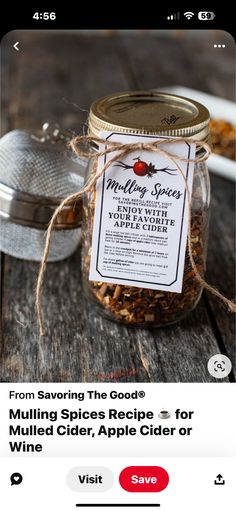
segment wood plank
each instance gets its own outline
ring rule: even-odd
[[[209,282],[229,298],[233,299],[235,296],[235,233],[235,188],[229,180],[223,179],[217,176],[211,176],[212,193],[211,216],[209,236],[208,264],[207,277]],[[225,306],[218,300],[208,293],[208,297],[214,317],[216,332],[219,336],[219,342],[220,346],[225,347],[225,352],[230,358],[235,370],[235,338],[235,315],[229,312]]]
[[[139,88],[155,88],[164,85],[181,85],[196,88],[234,100],[234,50],[235,44],[231,36],[226,33],[214,33],[211,46],[208,39],[204,38],[189,39],[186,45],[186,37],[175,40],[175,45],[170,39],[149,37],[141,38],[137,40],[135,47],[131,47],[131,37],[124,38],[123,45],[130,63],[135,82]],[[207,279],[228,295],[235,296],[234,279],[235,272],[234,249],[235,232],[233,219],[235,218],[235,189],[231,182],[212,175],[212,220],[210,226],[208,266]],[[228,313],[225,307],[213,298],[209,297],[210,302],[207,306],[211,323],[218,342],[218,350],[230,356],[235,368],[235,326],[234,315]],[[213,40],[222,40],[227,46],[227,51],[222,59],[213,47]],[[144,57],[145,51],[149,56],[148,62]],[[188,73],[182,72],[188,68]],[[149,65],[151,61],[154,65]]]
[[[3,281],[3,263],[4,255],[1,251],[0,253],[0,366],[1,364],[1,357],[3,346],[3,337],[2,320],[2,299]]]
[[[43,122],[48,121],[60,123],[65,128],[73,129],[77,132],[81,132],[83,125],[86,121],[91,103],[100,96],[127,89],[127,82],[122,71],[122,65],[114,49],[113,38],[95,35],[81,36],[45,31],[27,31],[25,32],[14,32],[14,36],[10,33],[9,38],[20,41],[21,51],[16,55],[9,51],[10,42],[5,38],[3,46],[3,55],[8,61],[7,67],[12,74],[11,78],[8,82],[8,114],[9,128],[18,127],[35,130],[40,128]]]
[[[132,36],[123,37],[121,41],[123,52],[125,51],[136,86],[140,89],[144,89],[157,88],[174,85],[178,85],[188,87],[224,97],[234,101],[234,74],[235,44],[233,38],[228,33],[220,31],[214,31],[209,39],[205,37],[188,37],[188,32],[183,33],[175,38],[170,38],[150,35],[144,33],[142,37],[136,38],[134,43]],[[220,50],[216,50],[213,46],[214,41],[218,42],[220,38],[226,45],[228,50],[223,53],[219,54]]]
[[[34,286],[38,269],[38,264],[24,261],[17,261],[13,258],[7,256],[4,274],[3,317],[4,345],[3,344],[1,380],[8,381],[110,381],[114,378],[111,373],[118,373],[117,380],[136,381],[211,381],[206,366],[208,358],[216,352],[216,345],[213,341],[205,308],[202,304],[187,318],[177,325],[155,330],[128,328],[106,320],[94,314],[93,307],[85,301],[81,286],[80,263],[80,251],[65,262],[48,265],[43,298],[44,314],[47,334],[40,340],[34,312]],[[126,379],[119,375],[119,371],[126,375]]]
[[[5,381],[115,381],[209,381],[213,381],[206,369],[207,359],[218,351],[218,347],[203,301],[191,315],[180,323],[164,329],[150,330],[126,328],[94,315],[93,309],[86,302],[81,288],[80,269],[80,250],[65,262],[48,265],[43,301],[47,331],[47,335],[40,341],[34,313],[34,291],[38,265],[5,256],[3,295],[3,332],[1,379]],[[92,100],[104,94],[133,87],[134,71],[130,71],[129,61],[124,59],[123,47],[117,38],[86,37],[51,35],[44,36],[42,45],[39,34],[24,34],[24,55],[14,70],[19,96],[10,120],[9,128],[18,127],[34,128],[46,119],[52,119],[74,129],[80,129],[80,120],[77,109],[70,111],[60,98],[66,97],[87,109]],[[149,44],[140,59],[143,67],[149,69]],[[132,39],[132,58],[136,58],[141,39]],[[163,84],[168,70],[163,70]]]

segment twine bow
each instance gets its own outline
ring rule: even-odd
[[[212,294],[218,297],[228,308],[232,312],[236,312],[236,304],[222,294],[215,288],[207,283],[200,274],[195,263],[192,250],[191,239],[191,196],[187,180],[179,164],[181,162],[192,162],[196,164],[207,160],[211,152],[209,145],[205,142],[183,137],[162,139],[139,143],[130,143],[126,144],[102,139],[102,138],[84,135],[76,137],[70,142],[70,146],[78,156],[87,158],[92,157],[96,160],[100,157],[115,153],[113,157],[105,163],[101,169],[90,176],[87,182],[81,190],[70,195],[64,199],[55,211],[52,217],[47,230],[45,246],[37,281],[36,292],[36,310],[40,331],[40,335],[44,335],[44,327],[41,304],[42,291],[47,261],[50,248],[52,233],[57,217],[64,207],[74,203],[80,199],[87,193],[93,190],[98,180],[114,162],[123,158],[134,151],[149,151],[163,156],[172,162],[180,173],[184,181],[187,195],[188,221],[187,237],[189,256],[194,275],[200,285]],[[178,144],[182,142],[192,143],[196,144],[196,149],[202,149],[201,153],[193,159],[184,158],[171,153],[167,150],[162,148],[163,144]],[[90,144],[104,146],[104,149],[93,153],[90,148]],[[85,150],[80,147],[86,143],[89,148]]]

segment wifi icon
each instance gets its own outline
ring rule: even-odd
[[[184,15],[189,21],[194,15],[194,13],[192,12],[185,12]]]

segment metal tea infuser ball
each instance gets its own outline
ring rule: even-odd
[[[83,162],[73,158],[67,147],[68,135],[63,134],[56,125],[52,126],[46,123],[39,138],[23,130],[17,129],[5,134],[0,140],[0,250],[7,254],[23,259],[39,261],[41,260],[45,244],[45,232],[53,213],[63,198],[81,189],[84,183],[84,169]],[[59,261],[71,255],[77,247],[81,238],[82,202],[78,202],[76,206],[67,206],[58,217],[56,228],[52,238],[49,261]]]

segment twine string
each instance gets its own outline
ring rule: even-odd
[[[195,263],[192,250],[191,237],[191,196],[187,180],[180,166],[180,162],[193,163],[200,163],[206,161],[211,152],[209,145],[205,142],[189,138],[180,137],[175,139],[161,139],[150,142],[124,144],[117,142],[102,139],[102,138],[84,135],[75,137],[70,143],[70,145],[77,156],[96,159],[115,153],[99,170],[90,176],[81,190],[70,195],[64,199],[55,211],[49,223],[47,231],[44,251],[40,266],[36,288],[36,312],[41,336],[44,335],[44,324],[41,303],[42,293],[45,275],[47,261],[49,253],[53,230],[58,216],[63,209],[70,204],[74,204],[86,194],[92,191],[99,179],[113,163],[122,158],[135,151],[147,151],[157,153],[163,156],[169,160],[174,164],[184,180],[187,198],[188,219],[187,238],[189,256],[194,275],[199,284],[212,294],[218,297],[228,308],[232,312],[236,312],[236,304],[221,293],[214,287],[206,282],[199,272]],[[202,153],[192,159],[182,157],[171,153],[167,150],[162,148],[163,144],[167,145],[172,144],[178,144],[182,142],[194,143],[198,149],[203,149]],[[91,144],[104,146],[103,150],[91,152]],[[81,145],[88,144],[88,149],[82,149]]]

